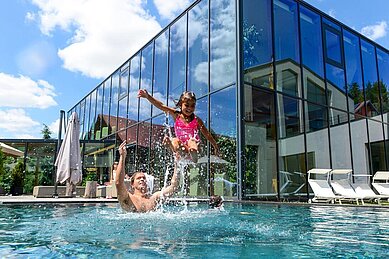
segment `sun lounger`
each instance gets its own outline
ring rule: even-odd
[[[351,176],[352,170],[350,169],[335,169],[330,172],[331,178],[333,178],[334,179],[330,180],[330,184],[336,194],[343,196],[344,197],[338,201],[344,200],[353,201],[355,201],[359,206],[359,200],[360,198],[363,204],[363,202],[362,197],[357,194],[353,188],[351,184]],[[342,179],[336,179],[340,177]]]
[[[314,193],[314,198],[311,199],[307,202],[319,202],[321,201],[334,203],[337,199],[340,203],[340,198],[342,198],[341,196],[337,196],[333,191],[330,185],[329,184],[329,174],[331,171],[331,169],[312,169],[308,171],[308,182],[311,187],[311,188]],[[315,175],[321,176],[319,177],[322,178],[326,178],[324,179],[316,179],[310,178]]]
[[[389,196],[389,171],[377,171],[375,175],[373,176],[373,180],[372,185],[379,194],[382,195]]]
[[[380,206],[381,202],[380,204],[381,199],[388,199],[389,197],[389,195],[384,195],[376,194],[370,186],[369,181],[368,179],[366,182],[360,183],[359,182],[352,184],[353,187],[355,191],[358,195],[362,197],[362,203],[364,204],[363,200],[364,201],[365,200],[373,201],[371,200],[377,201],[377,202]],[[371,175],[361,175],[357,174],[359,175],[354,175],[354,178],[367,177],[365,178],[370,179]]]

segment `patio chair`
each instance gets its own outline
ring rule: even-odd
[[[361,183],[359,182],[352,184],[353,187],[355,191],[358,195],[362,197],[362,204],[364,204],[364,200],[375,201],[377,201],[378,205],[381,205],[381,199],[388,199],[389,195],[384,195],[376,194],[370,186],[369,181],[371,175],[354,174],[354,178],[366,177],[367,181]]]
[[[336,194],[343,196],[339,201],[340,205],[341,204],[341,200],[351,201],[355,201],[359,206],[359,199],[363,200],[362,199],[362,197],[357,194],[351,185],[351,176],[352,170],[350,169],[335,169],[330,172],[330,175],[332,179],[330,180],[330,184]],[[339,178],[337,177],[341,177],[341,179],[336,179],[334,178]]]
[[[379,194],[382,195],[389,196],[389,171],[377,171],[373,177],[373,180],[372,185]]]
[[[329,184],[329,174],[331,171],[331,169],[319,169],[315,168],[317,169],[312,169],[308,171],[308,182],[312,189],[314,193],[314,198],[308,200],[309,203],[314,202],[329,202],[334,203],[337,199],[340,203],[340,198],[342,198],[341,196],[337,196],[333,191],[330,185]],[[321,178],[325,177],[325,179],[314,179],[310,177],[314,175],[321,175]]]

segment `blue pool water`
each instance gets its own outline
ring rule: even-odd
[[[125,213],[116,205],[60,205],[0,206],[0,257],[23,258],[51,258],[72,257],[105,258],[115,257],[132,258],[253,258],[263,257],[284,258],[298,258],[307,257],[312,258],[355,257],[381,258],[389,256],[389,208],[381,208],[313,206],[225,204],[225,212],[209,211],[205,205],[189,206],[187,212],[181,207],[170,206],[163,212],[155,212],[143,214]]]

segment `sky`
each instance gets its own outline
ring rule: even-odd
[[[0,0],[0,138],[40,138],[44,123],[53,132],[52,137],[57,137],[60,110],[68,111],[78,102],[159,32],[195,0]],[[389,0],[305,0],[310,4],[373,40],[389,50]]]

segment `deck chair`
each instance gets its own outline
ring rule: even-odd
[[[343,196],[339,201],[341,204],[341,200],[354,201],[359,205],[359,199],[363,200],[362,199],[355,191],[351,185],[351,176],[352,170],[350,169],[335,169],[330,172],[330,175],[332,179],[330,180],[330,184],[332,187],[336,195],[337,194]],[[337,178],[341,177],[340,178],[342,179],[335,179]]]
[[[308,182],[311,187],[311,188],[314,193],[314,198],[308,200],[309,203],[314,202],[328,202],[335,203],[336,200],[340,201],[341,196],[337,196],[333,191],[330,185],[329,184],[329,174],[331,171],[331,169],[319,169],[315,168],[317,169],[312,169],[308,171]],[[321,177],[326,179],[316,179],[310,178],[315,175],[320,175]]]
[[[364,200],[375,201],[377,201],[378,205],[381,205],[381,199],[388,199],[389,195],[384,195],[376,194],[370,186],[369,181],[371,175],[354,174],[354,178],[359,178],[364,177],[368,179],[364,182],[360,183],[361,182],[353,183],[352,185],[356,193],[361,197],[362,197],[362,204],[364,204]]]
[[[373,180],[372,185],[379,194],[382,195],[388,196],[389,194],[389,171],[377,171],[373,177]]]

